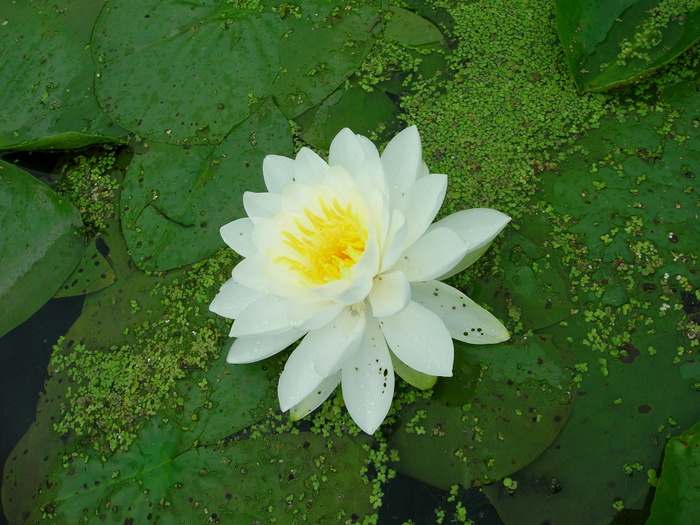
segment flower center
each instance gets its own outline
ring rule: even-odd
[[[319,197],[320,210],[314,213],[307,207],[303,208],[304,217],[295,219],[296,232],[282,231],[283,243],[293,250],[288,255],[276,257],[273,261],[285,263],[292,271],[296,272],[310,285],[320,285],[340,279],[346,271],[353,267],[364,252],[367,239],[367,229],[358,215],[352,211],[352,201],[343,207],[335,197],[330,204]]]

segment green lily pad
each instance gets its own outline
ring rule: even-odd
[[[359,66],[366,56],[373,42],[373,35],[381,26],[379,6],[376,2],[369,2],[359,5],[349,5],[345,2],[301,2],[301,10],[284,18],[291,28],[278,45],[282,69],[271,91],[277,105],[288,118],[294,118],[320,102],[336,90]]]
[[[177,144],[213,144],[221,142],[232,128],[252,114],[266,97],[278,73],[279,63],[276,44],[287,28],[276,13],[247,11],[227,3],[213,5],[205,0],[182,3],[174,2],[117,0],[109,2],[97,21],[92,39],[93,55],[98,65],[95,89],[100,104],[115,122],[138,135],[162,142]]]
[[[700,514],[700,422],[678,437],[672,438],[665,447],[665,455],[660,478],[651,510],[651,515],[645,525],[686,524],[690,525],[695,522]]]
[[[83,295],[100,290],[112,284],[116,281],[116,276],[114,271],[107,260],[100,252],[96,246],[96,239],[93,239],[87,247],[79,263],[57,292],[55,297],[68,297],[78,295]]]
[[[0,88],[0,149],[26,150],[79,148],[102,142],[114,140],[125,135],[125,131],[114,124],[104,113],[97,103],[93,91],[95,68],[88,46],[94,23],[105,2],[92,0],[30,0],[21,2],[7,2],[3,7],[0,37],[0,70],[13,73],[4,75]]]
[[[572,417],[547,452],[511,477],[519,485],[513,494],[498,483],[484,489],[506,523],[566,523],[572,525],[605,525],[615,518],[619,509],[643,509],[650,488],[645,471],[658,468],[664,440],[700,418],[693,368],[697,352],[692,341],[697,330],[697,213],[698,193],[691,183],[700,143],[695,137],[693,120],[697,114],[697,80],[685,80],[667,91],[660,90],[657,105],[666,110],[630,123],[619,116],[608,120],[578,144],[584,148],[579,157],[569,157],[556,173],[546,176],[543,196],[562,219],[546,246],[559,246],[554,255],[568,262],[574,305],[571,318],[549,328],[557,345],[575,352],[580,388]],[[664,132],[669,118],[675,123],[673,133]]]
[[[401,460],[395,467],[401,472],[441,488],[447,488],[455,484],[467,486],[488,483],[512,473],[530,462],[549,446],[564,426],[572,407],[573,395],[570,369],[573,365],[570,353],[560,351],[547,336],[539,335],[517,343],[482,346],[456,342],[454,377],[439,379],[431,400],[421,400],[403,409],[400,426],[393,435],[392,446],[398,450]]]
[[[269,100],[259,111],[239,126],[218,146],[183,146],[155,143],[138,145],[127,171],[121,198],[123,231],[133,260],[140,268],[150,270],[165,270],[198,261],[212,254],[223,245],[219,232],[221,226],[245,215],[242,196],[245,191],[265,191],[262,170],[262,160],[267,154],[292,155],[292,141],[289,122]]]
[[[0,161],[0,265],[2,269],[0,276],[0,301],[5,307],[0,320],[0,336],[4,334],[27,319],[51,298],[77,265],[85,249],[85,244],[81,233],[82,223],[79,213],[70,203],[28,173],[10,164]]]
[[[700,8],[696,4],[685,2],[659,2],[655,0],[586,0],[575,2],[567,0],[556,0],[557,27],[570,70],[579,91],[602,91],[631,82],[669,62],[700,39]]]
[[[391,17],[384,30],[384,36],[389,39],[394,40],[406,45],[413,46],[423,46],[440,42],[443,40],[443,36],[439,29],[430,21],[411,11],[398,7],[390,7]]]

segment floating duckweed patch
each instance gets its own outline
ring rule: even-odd
[[[107,145],[96,152],[89,154],[83,154],[71,157],[61,168],[61,177],[58,183],[57,191],[71,201],[80,212],[86,233],[90,237],[105,229],[109,220],[116,218],[115,207],[115,197],[118,193],[120,186],[120,181],[112,174],[116,163],[117,152],[115,147]]]
[[[222,251],[219,255],[195,265],[180,277],[165,277],[150,289],[148,304],[141,304],[143,295],[139,292],[149,281],[137,274],[113,294],[108,293],[94,305],[94,315],[110,323],[103,313],[110,303],[116,305],[114,315],[126,317],[122,335],[127,342],[106,347],[92,346],[100,340],[102,321],[98,321],[97,341],[80,330],[79,324],[56,345],[50,366],[54,374],[66,375],[71,384],[66,391],[61,421],[55,424],[56,431],[62,434],[70,432],[89,438],[95,449],[104,452],[127,449],[136,436],[141,425],[151,417],[168,409],[182,405],[183,399],[177,393],[177,381],[187,376],[194,370],[207,370],[210,360],[220,355],[223,334],[219,325],[208,313],[208,304],[213,297],[212,293],[223,281],[223,269],[230,267],[233,261],[231,252]]]
[[[537,191],[539,184],[537,174],[553,160],[556,150],[586,129],[596,126],[604,108],[603,97],[580,97],[573,91],[553,22],[554,8],[551,2],[538,0],[528,3],[527,7],[507,6],[497,2],[435,2],[452,16],[456,24],[451,33],[456,45],[448,57],[449,75],[415,81],[408,96],[400,103],[407,121],[416,124],[422,132],[425,159],[433,172],[448,173],[450,186],[442,212],[446,214],[462,208],[485,206],[499,209],[518,219],[524,214],[531,196]]]

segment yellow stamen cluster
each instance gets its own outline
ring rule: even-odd
[[[300,274],[309,285],[320,285],[340,279],[344,270],[353,267],[364,252],[367,239],[367,230],[361,219],[352,209],[352,201],[344,206],[335,198],[330,206],[319,196],[321,212],[317,215],[304,207],[304,218],[295,219],[296,234],[286,231],[281,232],[285,239],[283,243],[297,252],[292,256],[282,256],[275,258],[274,263],[281,262],[287,264],[290,269]]]

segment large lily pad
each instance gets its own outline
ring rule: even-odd
[[[381,26],[378,2],[366,2],[360,5],[351,5],[341,2],[300,2],[301,9],[286,17],[290,30],[280,42],[280,57],[282,69],[271,92],[278,106],[288,118],[293,118],[320,102],[336,90],[340,84],[354,72],[363,61],[370,49],[373,35]]]
[[[492,482],[528,464],[552,442],[567,421],[572,406],[573,396],[570,370],[573,366],[570,353],[559,351],[547,336],[540,335],[522,342],[487,346],[456,343],[454,377],[439,380],[431,399],[419,401],[403,410],[401,427],[394,433],[392,445],[399,451],[401,460],[396,466],[399,471],[441,488],[447,488],[455,484],[467,486]]]
[[[562,323],[548,328],[558,346],[574,351],[582,384],[571,419],[550,448],[532,463],[511,477],[519,486],[513,495],[498,483],[484,489],[507,524],[527,522],[575,525],[609,524],[621,508],[642,510],[649,491],[646,470],[659,468],[663,441],[679,428],[691,426],[700,416],[693,386],[698,382],[692,369],[697,358],[692,341],[697,325],[697,192],[689,181],[695,177],[693,164],[700,151],[700,144],[693,130],[698,107],[697,80],[673,86],[661,92],[658,105],[668,109],[635,121],[611,118],[580,142],[584,152],[563,164],[557,173],[545,175],[545,194],[547,205],[558,212],[560,234],[553,234],[547,245],[559,245],[557,256],[569,261],[575,301],[573,315]],[[673,126],[663,121],[670,116]]]
[[[695,522],[700,514],[700,422],[679,436],[671,439],[666,446],[661,478],[658,485],[647,525],[686,524],[690,525]]]
[[[85,249],[85,244],[81,234],[82,222],[75,207],[28,173],[10,164],[0,161],[0,262],[0,303],[5,305],[0,321],[0,336],[27,319],[53,295],[77,265]]]
[[[4,73],[0,89],[0,149],[62,149],[82,147],[123,136],[125,131],[112,123],[98,105],[93,92],[94,65],[88,46],[94,23],[105,2],[97,0],[28,0],[21,2],[6,2],[2,10],[2,30],[0,34],[0,68]]]
[[[573,78],[580,91],[602,91],[633,81],[643,75],[666,64],[700,39],[700,6],[692,2],[660,2],[656,0],[585,0],[574,2],[567,0],[556,0],[557,27]]]
[[[231,4],[201,0],[184,3],[175,2],[118,0],[109,2],[97,21],[92,39],[93,53],[98,66],[96,93],[103,108],[121,126],[149,139],[172,143],[209,144],[221,142],[232,127],[248,117],[268,94],[279,68],[277,42],[287,28],[276,13],[242,10]]]
[[[155,143],[137,145],[134,157],[128,169],[121,198],[123,231],[132,256],[140,268],[164,270],[195,262],[210,255],[223,245],[219,232],[221,226],[244,215],[242,194],[246,191],[265,191],[262,173],[262,160],[267,154],[292,155],[291,133],[288,122],[274,105],[268,102],[256,113],[239,126],[218,146],[183,146]]]

